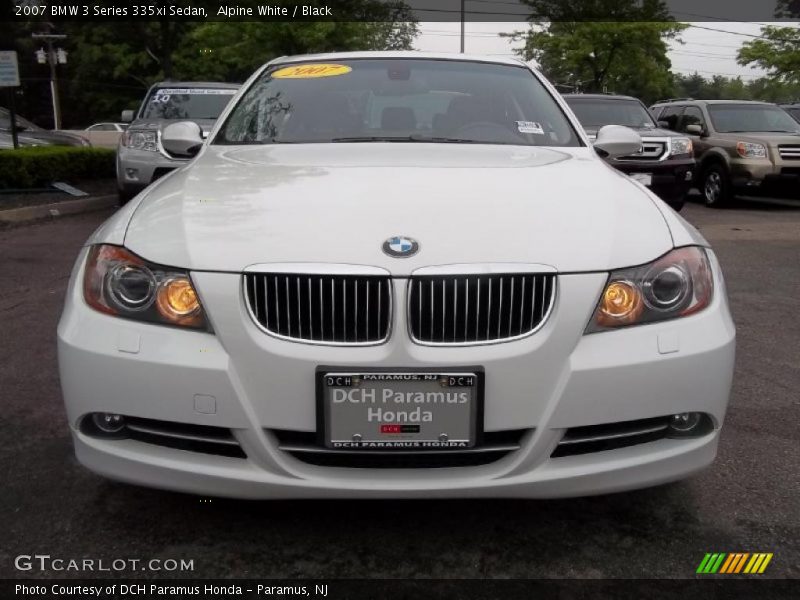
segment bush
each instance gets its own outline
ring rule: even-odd
[[[52,146],[50,147],[35,147],[12,150],[0,150],[0,188],[25,188],[46,186],[56,181],[73,182],[79,180],[113,178],[115,174],[115,151],[111,149],[87,147]]]

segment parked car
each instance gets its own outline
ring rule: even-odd
[[[176,156],[165,150],[160,140],[162,129],[171,123],[188,120],[198,123],[205,135],[216,119],[239,88],[238,84],[211,82],[160,82],[150,88],[137,112],[127,110],[122,112],[121,120],[131,124],[120,136],[116,166],[119,197],[122,205],[156,179],[187,163],[186,157]]]
[[[676,210],[681,210],[692,182],[695,165],[691,140],[687,137],[659,127],[640,100],[629,96],[598,94],[567,94],[563,96],[592,140],[601,127],[611,124],[621,125],[633,128],[642,136],[643,148],[632,155],[606,159],[610,165],[644,184]]]
[[[800,190],[800,124],[775,104],[754,101],[704,100],[683,100],[675,102],[658,103],[650,108],[652,115],[670,129],[688,136],[692,139],[698,164],[697,183],[708,206],[722,206],[736,194],[797,197]]]
[[[718,260],[705,239],[654,195],[597,156],[627,156],[641,148],[641,136],[624,126],[602,126],[591,143],[564,101],[542,75],[518,59],[409,52],[355,52],[278,58],[259,69],[223,113],[206,140],[197,122],[177,122],[164,127],[159,141],[170,155],[195,158],[147,188],[97,230],[78,254],[57,334],[61,384],[78,460],[100,474],[128,482],[207,495],[252,498],[336,497],[557,497],[616,492],[684,478],[714,461],[733,373],[735,333]]]
[[[85,129],[85,131],[90,132],[96,131],[99,132],[124,132],[128,127],[128,123],[118,123],[111,122],[107,123],[97,123],[90,126]]]
[[[73,131],[78,135],[80,135],[88,139],[92,146],[111,148],[117,149],[121,135],[127,128],[129,124],[123,123],[105,122],[94,124],[80,131]]]
[[[64,145],[71,146],[87,146],[91,144],[87,140],[78,135],[62,131],[46,130],[17,114],[15,118],[17,129],[19,145],[23,147],[34,146]],[[11,133],[11,120],[9,110],[0,107],[0,148],[13,148]]]

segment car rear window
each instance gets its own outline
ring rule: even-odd
[[[550,93],[528,69],[522,66],[450,60],[413,59],[357,59],[323,63],[315,62],[272,66],[258,77],[241,98],[220,130],[214,143],[235,144],[307,143],[392,141],[507,144],[557,146],[577,146],[581,143],[569,121]]]
[[[235,93],[236,89],[216,88],[185,88],[165,87],[153,90],[150,95],[141,114],[141,118],[152,119],[217,119]]]

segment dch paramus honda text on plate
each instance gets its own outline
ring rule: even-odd
[[[78,459],[89,468],[115,480],[202,494],[251,498],[324,497],[555,497],[603,493],[658,484],[690,475],[713,462],[729,396],[736,340],[719,263],[701,235],[641,184],[614,170],[599,156],[626,156],[641,148],[640,135],[619,125],[600,128],[592,145],[564,101],[541,75],[517,60],[411,53],[351,53],[280,58],[259,69],[236,95],[204,142],[199,125],[179,122],[164,128],[161,141],[170,154],[195,157],[142,192],[94,233],[77,258],[58,332],[61,381]]]

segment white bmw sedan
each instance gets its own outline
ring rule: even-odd
[[[736,340],[719,263],[704,237],[640,184],[609,167],[600,157],[633,154],[641,148],[637,133],[607,126],[591,144],[573,114],[544,77],[519,61],[481,57],[388,52],[328,54],[275,59],[245,83],[204,142],[197,124],[180,122],[163,130],[162,143],[173,153],[195,158],[146,189],[91,235],[75,264],[58,332],[60,376],[77,457],[86,467],[115,480],[200,494],[246,498],[357,497],[561,497],[604,493],[660,484],[690,475],[713,462],[729,398]]]

